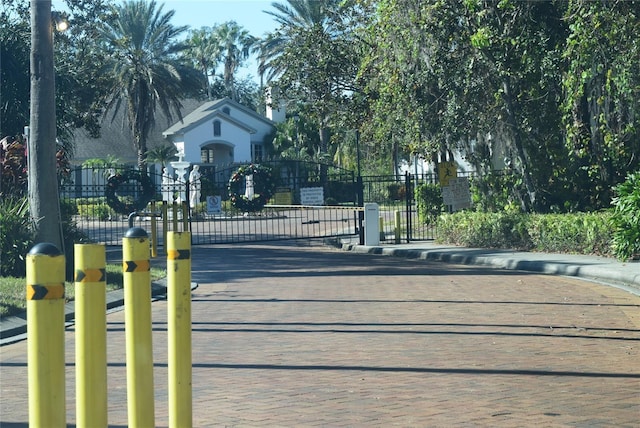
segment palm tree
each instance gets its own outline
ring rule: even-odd
[[[334,61],[341,62],[343,58],[329,58],[336,49],[331,48],[338,31],[335,25],[342,1],[338,0],[317,1],[313,0],[287,0],[286,4],[275,2],[271,4],[275,11],[264,11],[273,17],[280,27],[274,32],[269,34],[259,45],[259,71],[262,77],[266,74],[268,80],[279,79],[276,85],[283,89],[282,85],[292,93],[298,92],[298,97],[306,97],[298,101],[305,103],[304,111],[313,116],[318,126],[319,134],[319,145],[318,154],[321,159],[327,156],[330,137],[329,126],[330,115],[335,112],[335,105],[331,104],[330,100],[340,96],[341,89],[336,84],[336,75],[330,75],[327,65]],[[322,182],[326,182],[327,170],[326,165],[320,165],[320,174]]]
[[[264,11],[264,13],[271,15],[280,26],[276,32],[271,33],[254,48],[259,52],[259,72],[270,80],[280,75],[285,71],[286,65],[276,61],[285,51],[290,46],[295,45],[297,32],[309,32],[315,27],[319,27],[328,32],[330,31],[330,22],[329,18],[339,7],[341,0],[327,0],[323,1],[311,0],[287,0],[287,4],[275,2],[270,3],[276,11]]]
[[[200,71],[204,77],[205,91],[208,100],[212,100],[212,89],[211,80],[215,74],[215,70],[220,59],[220,51],[218,42],[214,35],[214,29],[210,27],[203,27],[196,30],[191,30],[186,42],[188,46],[183,55],[190,60]]]
[[[60,208],[57,184],[56,159],[56,132],[55,93],[53,50],[53,36],[51,22],[51,1],[31,1],[31,45],[30,66],[31,72],[30,133],[28,143],[29,209],[34,228],[36,242],[51,242],[63,251],[63,243],[60,225]]]
[[[235,86],[235,75],[238,69],[249,56],[251,51],[258,39],[251,35],[234,21],[230,21],[219,25],[216,29],[216,37],[218,41],[219,47],[220,58],[223,62],[223,81],[228,94],[233,100],[238,101],[238,95]]]
[[[149,151],[147,155],[147,159],[152,162],[160,163],[163,169],[165,168],[167,163],[176,157],[177,150],[174,145],[162,145],[164,146],[159,146]]]
[[[180,60],[178,54],[187,47],[174,41],[187,27],[175,27],[170,23],[175,11],[163,12],[163,6],[156,7],[156,1],[134,0],[125,2],[115,9],[116,17],[114,21],[107,23],[104,36],[111,54],[107,70],[113,80],[113,86],[106,104],[106,111],[113,110],[113,118],[124,104],[138,159],[138,165],[141,171],[146,171],[147,141],[149,134],[155,123],[155,115],[158,107],[171,122],[173,113],[181,119],[181,100],[202,87],[200,74],[194,69]]]

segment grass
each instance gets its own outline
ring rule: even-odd
[[[26,310],[26,285],[25,278],[5,277],[0,277],[0,317],[5,317],[18,314]],[[123,287],[122,265],[118,264],[108,264],[106,268],[107,284],[106,288],[107,292],[124,288]],[[75,294],[75,288],[74,283],[65,282],[65,297],[66,301],[70,301],[74,300]],[[166,270],[152,267],[150,272],[152,281],[166,277]]]

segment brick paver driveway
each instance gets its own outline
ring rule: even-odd
[[[285,426],[384,426],[417,427],[438,426],[640,426],[640,298],[622,290],[573,279],[343,252],[318,246],[255,245],[193,248],[193,280],[201,284],[193,293],[193,402],[194,426]],[[23,426],[27,419],[26,341],[1,347],[1,427]],[[123,311],[108,315],[109,424],[127,426]],[[166,302],[153,303],[156,400],[156,425],[167,426],[167,397]],[[73,328],[67,334],[67,420],[74,423]]]

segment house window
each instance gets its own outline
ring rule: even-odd
[[[215,120],[214,122],[213,120],[213,135],[216,136],[220,136],[221,134],[221,123],[219,120]]]
[[[252,147],[253,151],[252,156],[254,162],[259,162],[263,160],[263,154],[264,156],[263,150],[263,146],[254,144]]]
[[[205,148],[201,149],[201,162],[204,163],[213,163],[214,159],[214,151],[211,149],[210,149]]]
[[[228,107],[223,107],[222,110],[225,114],[230,115],[230,108]]]

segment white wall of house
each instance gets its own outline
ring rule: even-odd
[[[201,163],[201,149],[206,146],[213,143],[224,144],[229,146],[229,150],[233,152],[233,161],[238,162],[251,161],[251,134],[247,131],[221,119],[217,118],[216,119],[207,121],[182,134],[181,142],[187,142],[184,146],[185,155],[184,160],[193,163]],[[214,120],[220,120],[221,132],[220,136],[214,136],[213,129],[213,124]]]
[[[266,137],[272,133],[274,129],[273,122],[242,106],[228,99],[206,103],[187,116],[180,122],[175,124],[163,133],[168,140],[175,145],[178,150],[184,149],[184,160],[193,164],[205,162],[220,165],[226,165],[232,162],[252,162],[252,148],[263,144]],[[208,152],[202,153],[203,148]]]

